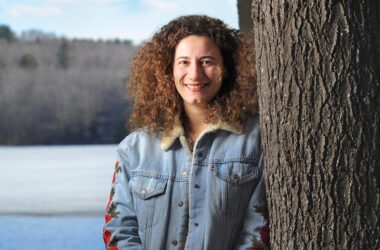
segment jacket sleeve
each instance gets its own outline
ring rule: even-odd
[[[235,248],[240,250],[244,249],[257,250],[265,250],[270,249],[269,232],[269,218],[268,211],[266,203],[265,188],[263,165],[264,160],[262,154],[260,159],[259,166],[260,172],[262,173],[258,184],[250,199],[249,206],[246,213],[243,226],[239,234],[238,242]]]
[[[109,201],[106,208],[105,223],[103,230],[103,237],[107,250],[114,250],[123,249],[138,250],[143,249],[141,243],[138,233],[138,224],[136,214],[133,203],[133,197],[128,185],[129,177],[127,169],[127,158],[124,150],[119,148],[118,153],[118,160],[115,165],[115,170],[112,181],[112,186]]]

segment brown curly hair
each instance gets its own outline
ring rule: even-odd
[[[223,58],[224,66],[227,72],[224,77],[220,91],[208,105],[205,123],[214,123],[218,121],[226,122],[238,129],[242,128],[245,115],[258,112],[258,103],[256,82],[252,41],[252,35],[245,35],[237,30],[229,27],[218,19],[200,15],[190,15],[177,18],[161,28],[151,39],[140,47],[134,56],[127,91],[133,102],[130,124],[133,129],[145,127],[151,132],[158,133],[170,131],[174,127],[175,117],[183,117],[183,101],[176,89],[173,77],[173,63],[176,45],[184,38],[190,35],[206,36],[213,40],[219,49]]]

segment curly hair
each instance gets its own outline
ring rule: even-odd
[[[134,56],[127,91],[133,102],[130,123],[132,129],[147,128],[149,132],[160,133],[169,131],[173,128],[176,117],[183,117],[183,101],[176,89],[173,76],[173,63],[176,46],[184,38],[190,35],[206,36],[213,40],[219,49],[223,58],[224,67],[227,71],[222,82],[222,86],[219,92],[210,102],[207,107],[205,123],[213,123],[220,121],[226,122],[238,129],[242,128],[245,115],[258,112],[258,104],[256,80],[256,74],[254,68],[254,57],[252,43],[252,35],[245,35],[237,30],[229,27],[218,19],[200,15],[190,15],[177,18],[161,28],[151,39],[140,47]]]

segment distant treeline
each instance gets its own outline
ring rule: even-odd
[[[125,84],[127,80],[131,56],[136,48],[128,41],[114,40],[110,41],[70,40],[36,31],[29,31],[18,38],[8,26],[0,25],[0,144],[28,145],[33,144],[78,144],[101,143],[118,143],[126,134],[126,127],[128,105],[125,99]]]

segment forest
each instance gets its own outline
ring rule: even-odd
[[[98,41],[90,40],[67,39],[63,37],[57,37],[53,34],[34,30],[27,31],[18,36],[7,25],[0,25],[0,145],[63,144],[91,144],[118,143],[127,133],[128,102],[125,96],[125,86],[128,79],[128,73],[130,66],[130,59],[136,48],[129,40],[102,40]]]

